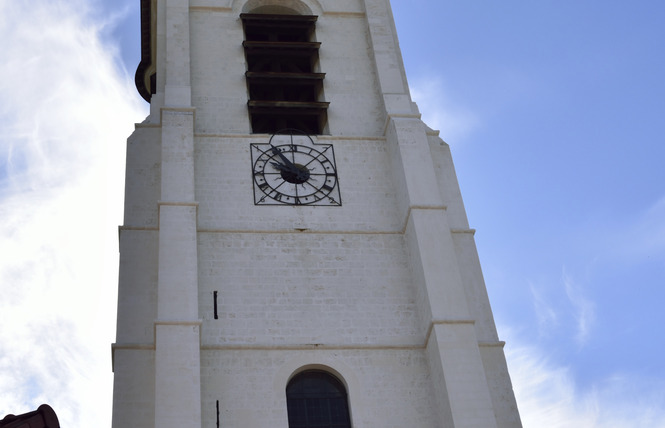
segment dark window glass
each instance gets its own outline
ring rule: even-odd
[[[296,375],[289,383],[286,389],[287,399],[287,407],[289,423],[289,428],[350,428],[350,421],[346,389],[338,379],[327,372],[315,370],[309,370]]]

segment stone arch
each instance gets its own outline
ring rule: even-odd
[[[338,379],[344,386],[348,393],[349,386],[344,376],[338,371],[331,367],[327,365],[321,364],[308,364],[299,367],[293,371],[290,375],[286,380],[286,385],[297,375],[306,371],[312,371],[314,370],[326,372],[332,375]]]
[[[318,15],[322,14],[323,10],[320,4],[317,0],[308,0],[304,1],[298,0],[234,0],[232,8],[236,13],[255,13],[278,14]]]
[[[351,428],[351,418],[348,386],[342,376],[337,372],[329,367],[321,366],[299,368],[288,380],[285,389],[289,427],[296,427],[310,426],[311,423],[316,422],[316,427],[323,423]]]
[[[286,386],[296,375],[305,371],[312,370],[318,370],[325,371],[336,377],[345,387],[348,395],[350,416],[352,421],[360,421],[367,420],[367,416],[364,412],[365,406],[365,398],[366,394],[359,379],[357,378],[355,370],[338,359],[328,357],[316,358],[314,362],[310,356],[306,354],[292,357],[282,365],[273,378],[273,390],[275,394],[282,394],[284,398],[284,404],[286,407],[286,397],[284,393]]]

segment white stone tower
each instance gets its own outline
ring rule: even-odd
[[[114,384],[113,428],[170,428],[452,427],[504,428],[521,426],[502,347],[496,331],[472,235],[467,220],[448,146],[421,121],[416,105],[411,101],[388,0],[142,0],[142,59],[137,72],[137,88],[151,106],[150,115],[128,139],[124,225],[120,229],[120,267],[117,338],[113,346]]]

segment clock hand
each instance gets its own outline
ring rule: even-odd
[[[301,173],[301,172],[295,165],[291,164],[292,166],[283,164],[278,162],[270,162],[273,167],[278,170],[284,173],[290,174],[291,176],[295,176],[300,177]]]
[[[278,149],[274,146],[270,145],[272,153],[275,155],[279,156],[279,157],[285,165],[291,169],[291,171],[295,171],[297,169],[293,163]]]
[[[288,182],[298,184],[304,183],[310,179],[310,173],[308,168],[295,164],[288,159],[280,150],[271,144],[270,146],[273,156],[277,156],[279,160],[269,162],[273,167],[283,173],[282,177]]]
[[[271,165],[276,169],[282,171],[289,171],[291,170],[288,166],[278,162],[270,162]]]

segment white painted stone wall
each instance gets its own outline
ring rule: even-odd
[[[405,219],[397,211],[396,196],[385,138],[352,139],[328,137],[313,138],[320,143],[333,144],[341,188],[342,207],[324,208],[320,207],[254,206],[252,179],[252,167],[249,149],[250,143],[266,144],[269,136],[242,137],[198,136],[196,143],[196,166],[197,200],[199,204],[199,230],[241,230],[264,231],[306,229],[315,231],[364,232],[368,231],[390,233],[403,231]]]
[[[212,233],[199,235],[200,313],[204,319],[203,340],[204,345],[251,344],[282,346],[313,344],[341,346],[363,345],[382,346],[421,345],[424,341],[424,333],[419,327],[413,287],[409,273],[408,260],[401,235],[370,235],[297,233]],[[218,291],[218,320],[213,319],[213,291]]]
[[[285,387],[289,379],[304,368],[323,368],[338,376],[347,387],[354,428],[389,427],[521,427],[502,349],[493,320],[473,238],[467,220],[448,146],[420,121],[416,106],[411,102],[388,1],[377,0],[157,0],[157,94],[152,98],[151,115],[128,140],[125,218],[120,231],[120,273],[117,338],[114,347],[114,427],[216,427],[218,402],[221,428],[287,428]],[[327,135],[314,137],[315,142],[334,145],[342,202],[342,207],[254,206],[250,143],[267,143],[269,136],[249,134],[242,25],[238,14],[269,3],[284,5],[318,15],[315,38],[321,42],[319,71],[325,72],[324,95],[329,103]]]
[[[425,355],[422,350],[398,349],[300,349],[286,350],[258,349],[250,350],[237,348],[226,350],[209,349],[202,353],[203,393],[203,426],[215,427],[216,418],[216,401],[220,400],[220,427],[261,427],[288,428],[286,408],[285,385],[294,372],[303,368],[315,368],[330,371],[343,380],[348,391],[351,408],[353,426],[357,428],[383,427],[388,428],[416,427],[423,428],[437,428],[441,426],[435,421],[435,408],[432,398],[430,378]]]

